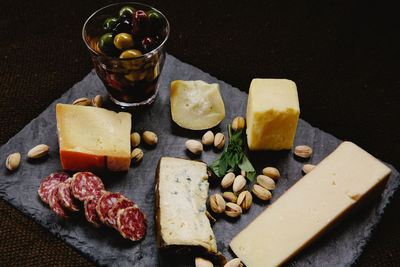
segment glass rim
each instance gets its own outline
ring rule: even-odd
[[[82,38],[86,46],[89,50],[89,51],[97,56],[101,56],[107,58],[116,60],[116,59],[124,61],[134,60],[142,58],[145,58],[159,51],[165,44],[169,37],[170,31],[170,25],[168,20],[164,14],[162,12],[155,8],[149,5],[137,2],[117,2],[119,3],[114,3],[103,7],[93,12],[86,20],[82,28]],[[147,7],[160,13],[165,20],[166,22],[166,35],[162,42],[155,48],[154,49],[139,56],[134,58],[121,58],[112,56],[108,56],[100,53],[93,49],[88,43],[85,38],[85,32],[86,26],[91,19],[95,16],[101,11],[107,8],[114,6],[120,5],[123,4],[130,4],[134,5],[136,4]]]

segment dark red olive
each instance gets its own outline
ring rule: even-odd
[[[133,28],[133,34],[136,35],[143,35],[147,30],[149,23],[149,18],[147,14],[142,10],[137,10],[133,16],[132,22]]]
[[[144,38],[141,42],[142,47],[145,52],[148,52],[156,48],[157,47],[157,43],[156,42],[153,38],[149,37],[145,37],[147,38]]]
[[[131,33],[132,31],[132,25],[131,25],[129,20],[123,20],[116,23],[112,30],[113,36],[115,36],[120,33]]]

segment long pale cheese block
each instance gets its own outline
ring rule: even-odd
[[[58,104],[56,109],[57,123],[61,162],[64,170],[78,171],[97,170],[102,170],[107,169],[113,171],[121,171],[128,170],[130,165],[130,143],[131,121],[131,114],[124,112],[118,113],[101,108],[85,106]]]
[[[237,235],[230,241],[230,246],[236,255],[249,267],[279,266],[293,256],[318,236],[340,217],[352,208],[364,198],[383,189],[391,172],[389,168],[352,142],[343,142],[338,148],[317,165],[313,170],[302,178]]]

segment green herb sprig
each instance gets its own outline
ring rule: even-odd
[[[221,155],[214,160],[209,166],[216,176],[220,178],[226,174],[230,172],[235,172],[239,170],[244,170],[247,174],[247,179],[253,181],[256,173],[254,168],[251,163],[246,156],[243,151],[243,139],[242,135],[244,131],[244,128],[236,130],[232,133],[231,125],[229,124],[228,126],[229,144],[221,154]]]

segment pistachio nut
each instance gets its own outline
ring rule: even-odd
[[[137,132],[133,132],[135,133],[132,133],[130,137],[131,139],[131,143],[132,147],[135,147],[139,146],[141,139],[140,134]]]
[[[231,260],[224,265],[224,267],[241,267],[244,265],[240,262],[242,261],[238,258],[235,258]]]
[[[226,174],[221,181],[221,185],[223,188],[227,188],[231,186],[233,183],[235,179],[235,174],[231,172],[230,172]]]
[[[217,194],[214,194],[210,196],[209,201],[210,206],[213,212],[217,213],[221,213],[225,211],[226,204],[225,201],[221,195]]]
[[[247,172],[243,170],[241,170],[241,175],[246,178],[247,176]]]
[[[92,106],[97,107],[102,107],[103,101],[103,97],[100,95],[96,95],[96,96],[92,98]]]
[[[258,175],[257,178],[257,183],[266,189],[270,190],[274,190],[275,188],[275,183],[273,179],[265,175]]]
[[[214,146],[218,149],[222,149],[224,146],[225,142],[225,138],[224,134],[220,133],[218,133],[215,135],[214,142]]]
[[[195,260],[195,267],[212,267],[214,266],[212,262],[206,259],[200,257],[196,257]]]
[[[201,154],[203,150],[203,146],[202,143],[196,140],[187,140],[185,144],[186,148],[191,152],[196,155]]]
[[[303,164],[302,171],[306,174],[312,171],[316,166],[311,164],[305,164],[304,166]]]
[[[234,203],[230,202],[226,204],[225,214],[229,216],[230,217],[238,217],[241,213],[242,215],[242,208],[238,205]]]
[[[311,157],[312,153],[312,151],[311,147],[304,145],[300,145],[302,146],[296,146],[294,152],[295,155],[302,158],[307,158]]]
[[[92,103],[91,102],[88,98],[84,97],[80,98],[79,98],[74,101],[73,104],[74,105],[88,106]]]
[[[7,157],[6,164],[7,169],[9,169],[11,171],[15,170],[19,166],[21,158],[21,157],[20,153],[16,152],[11,154]]]
[[[34,158],[34,159],[43,157],[44,156],[48,153],[50,147],[44,144],[40,144],[31,149],[28,153],[28,158]]]
[[[158,139],[157,135],[153,132],[149,131],[145,131],[142,136],[143,139],[145,143],[151,146],[155,145],[156,143],[157,145]]]
[[[212,145],[214,141],[214,135],[212,131],[208,131],[203,135],[202,139],[202,143],[207,146],[210,145]]]
[[[280,174],[278,169],[273,167],[267,167],[262,170],[262,172],[263,174],[273,179],[277,179],[280,178]]]
[[[256,184],[255,186],[254,184],[252,191],[259,199],[263,200],[267,200],[271,199],[272,195],[270,191],[266,189],[261,186]]]
[[[237,129],[241,129],[245,127],[245,120],[244,118],[239,116],[239,117],[234,118],[233,123],[232,121],[232,126],[231,126],[234,131],[239,130]]]
[[[236,203],[238,198],[237,197],[233,192],[227,192],[229,191],[225,192],[222,195],[224,199],[228,202]]]
[[[233,183],[233,192],[237,194],[238,193],[242,191],[246,186],[246,180],[242,175],[238,175],[235,179]]]
[[[131,160],[135,163],[139,162],[143,157],[144,154],[143,153],[142,149],[138,148],[136,148],[132,151],[131,156]]]
[[[250,209],[252,202],[252,196],[250,192],[246,190],[246,191],[241,192],[238,197],[237,200],[236,204],[237,204],[243,209],[241,210],[246,210]]]

